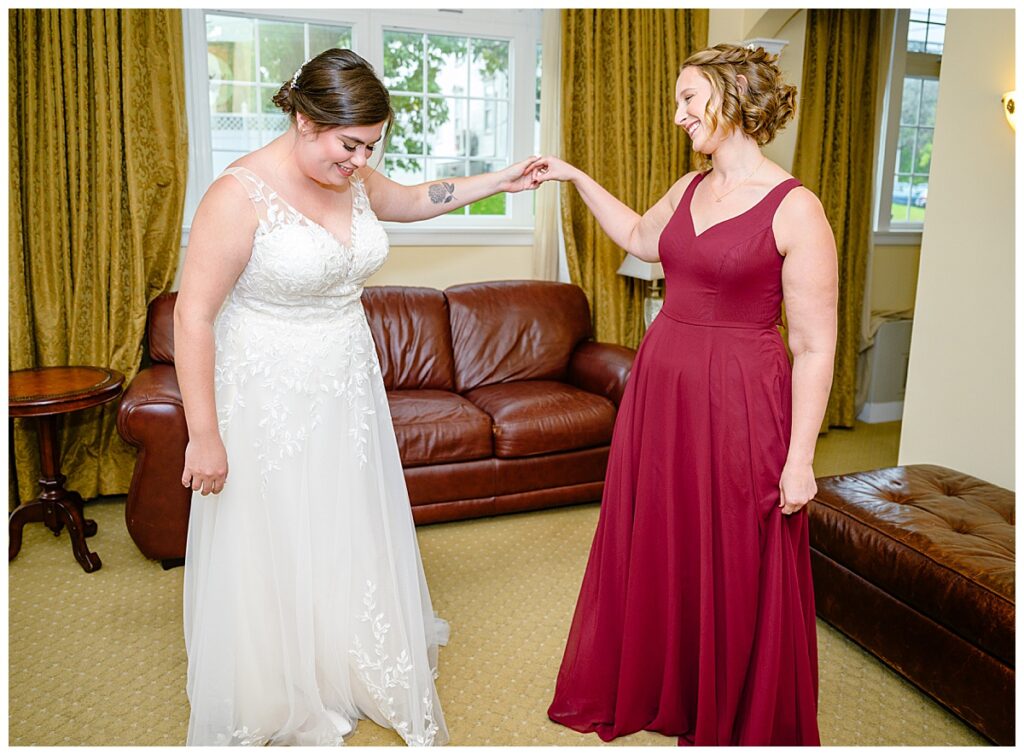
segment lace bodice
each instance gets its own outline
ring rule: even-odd
[[[356,176],[351,177],[352,197],[351,239],[346,246],[327,229],[311,220],[289,204],[252,171],[242,167],[227,168],[224,173],[235,177],[246,189],[257,213],[259,222],[254,239],[251,259],[236,282],[230,298],[248,308],[291,318],[295,317],[324,315],[358,301],[365,281],[383,265],[389,249],[386,233],[370,207],[363,182]]]

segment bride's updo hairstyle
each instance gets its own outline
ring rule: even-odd
[[[721,123],[727,131],[739,128],[762,146],[772,141],[776,134],[794,116],[796,104],[796,87],[784,83],[781,71],[776,64],[777,58],[760,47],[755,49],[731,44],[720,44],[694,53],[682,65],[679,72],[688,67],[695,67],[709,83],[713,93],[706,108],[705,116],[712,134]],[[746,92],[742,92],[737,80],[738,75],[743,75],[747,82]]]
[[[295,122],[295,113],[301,113],[309,119],[316,131],[342,126],[364,126],[387,121],[386,131],[389,132],[394,119],[389,92],[366,60],[351,50],[332,48],[322,52],[302,65],[289,82],[284,82],[272,101]]]

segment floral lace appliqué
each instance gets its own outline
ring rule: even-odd
[[[372,651],[364,648],[358,634],[354,635],[350,653],[355,660],[360,678],[389,723],[409,746],[432,746],[439,729],[434,716],[434,703],[432,691],[429,687],[423,690],[422,698],[424,723],[422,734],[410,732],[411,722],[403,719],[395,709],[394,689],[410,690],[409,674],[413,667],[407,651],[404,647],[396,657],[391,657],[386,647],[386,638],[391,625],[385,619],[384,613],[377,611],[375,595],[376,587],[371,581],[367,581],[363,601],[364,611],[356,617],[362,622],[369,623],[374,640]]]

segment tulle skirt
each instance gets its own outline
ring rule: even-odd
[[[188,663],[187,690],[191,708],[187,744],[339,744],[364,717],[396,730],[408,744],[443,744],[449,739],[435,687],[438,646],[447,643],[448,626],[434,615],[424,575],[396,441],[375,353],[353,365],[350,345],[329,343],[328,353],[345,355],[332,381],[310,374],[293,391],[282,390],[281,380],[259,375],[233,380],[222,371],[240,367],[218,357],[217,410],[230,407],[230,418],[220,424],[230,466],[226,485],[221,495],[193,495],[185,565],[184,624]],[[230,350],[258,323],[227,329],[222,321],[218,344]]]

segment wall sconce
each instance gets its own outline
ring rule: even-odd
[[[663,302],[661,290],[658,284],[664,277],[662,264],[645,262],[628,253],[617,271],[619,275],[640,279],[649,282],[645,289],[644,310],[644,317],[645,327],[649,327],[655,316],[660,312]]]
[[[1016,110],[1017,109],[1016,102],[1017,96],[1015,90],[1004,93],[1001,99],[1006,120],[1014,131],[1016,130],[1016,121],[1017,117]]]

